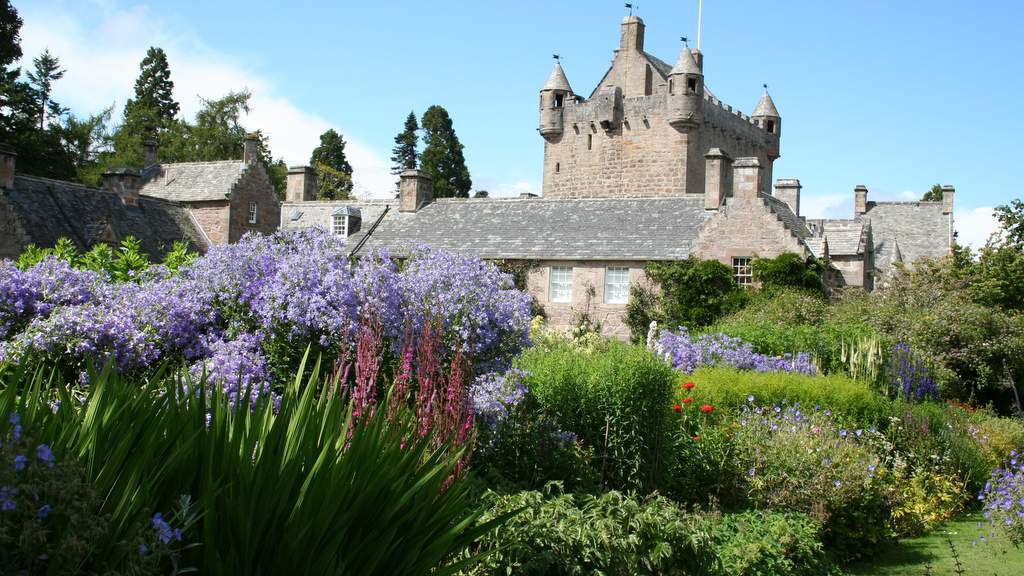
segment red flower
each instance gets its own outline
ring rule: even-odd
[[[684,399],[681,401],[685,404],[688,404],[694,401],[692,397],[688,397]]]
[[[682,385],[683,389],[689,390],[695,387],[695,383],[691,381],[689,381]]]
[[[673,404],[673,408],[676,412],[680,412],[682,408],[683,407],[679,404],[675,404],[674,406]]]
[[[706,413],[711,413],[714,409],[715,408],[711,405],[705,404],[699,407],[700,411]]]
[[[699,435],[693,435],[692,438],[693,441],[698,441],[700,439]]]

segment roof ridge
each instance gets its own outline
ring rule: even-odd
[[[179,166],[198,166],[202,165],[237,164],[245,166],[244,160],[239,159],[237,160],[221,160],[207,161],[185,162],[165,163],[155,164],[160,168]]]
[[[23,174],[16,174],[15,178],[21,178],[43,182],[50,182],[67,186],[72,186],[77,188],[81,188],[92,191],[97,191],[110,193],[114,193],[101,187],[96,187],[76,182],[69,181],[45,177]]]

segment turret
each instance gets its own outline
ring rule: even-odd
[[[779,139],[781,132],[781,119],[777,109],[765,86],[765,91],[754,112],[751,117],[755,124],[763,129],[767,134],[769,140],[768,153],[769,160],[773,160],[779,158]]]
[[[701,67],[698,63],[699,53],[697,57],[689,48],[684,48],[668,77],[668,121],[675,128],[681,130],[697,127],[701,120],[701,113],[704,96],[704,79]]]
[[[564,126],[563,113],[564,106],[572,96],[572,90],[559,62],[556,62],[552,71],[540,92],[541,96],[540,105],[541,113],[539,131],[543,137],[548,138],[562,134]]]

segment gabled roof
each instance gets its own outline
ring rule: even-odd
[[[889,263],[897,261],[912,263],[922,257],[941,258],[950,253],[952,214],[943,214],[942,202],[920,202],[867,202],[867,212],[857,219],[870,222],[872,234],[875,239],[875,265],[883,274],[888,272]]]
[[[0,201],[12,207],[21,225],[32,243],[45,247],[52,247],[60,237],[67,237],[83,251],[100,241],[118,241],[133,235],[141,241],[143,251],[155,258],[161,258],[175,241],[187,241],[193,250],[206,250],[208,244],[185,206],[157,199],[141,197],[135,207],[125,206],[118,195],[112,192],[68,182],[19,175],[15,179],[14,188],[0,193]]]
[[[805,239],[804,238],[804,243],[814,257],[818,259],[826,259],[829,257],[830,253],[827,240],[824,238],[816,238],[810,237]]]
[[[763,199],[771,210],[776,214],[786,227],[802,240],[812,236],[812,234],[805,221],[794,213],[787,203],[773,196],[765,194],[759,194],[759,197]]]
[[[756,107],[754,113],[750,116],[755,117],[774,117],[779,118],[780,116],[776,107],[767,90],[766,89],[763,95]]]
[[[148,167],[143,174],[145,182],[141,188],[140,195],[180,202],[213,201],[227,199],[233,188],[245,170],[245,164],[238,160],[163,164]]]
[[[822,236],[828,239],[829,250],[831,256],[859,256],[864,254],[867,248],[866,244],[868,237],[867,233],[871,223],[854,220],[824,219],[814,221],[815,225],[820,227]]]
[[[499,199],[439,200],[424,207],[415,213],[389,212],[367,243],[366,248],[387,248],[400,254],[413,245],[425,244],[487,258],[506,258],[560,260],[674,260],[688,258],[691,246],[707,216],[702,195],[690,197],[664,198],[564,199]],[[349,240],[354,246],[370,226],[364,217],[363,231]]]
[[[561,66],[560,62],[556,62],[549,76],[542,87],[542,91],[547,90],[563,90],[571,93],[572,90]]]

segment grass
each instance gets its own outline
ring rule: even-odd
[[[905,540],[896,545],[879,551],[870,563],[859,563],[847,568],[851,575],[906,576],[921,576],[928,574],[939,576],[962,574],[992,576],[1013,576],[1024,574],[1024,548],[1015,548],[1004,538],[998,537],[992,540],[971,545],[983,532],[977,525],[984,520],[980,512],[952,520],[930,534],[917,538]],[[952,550],[947,539],[953,543],[962,566],[962,571],[958,572]]]

